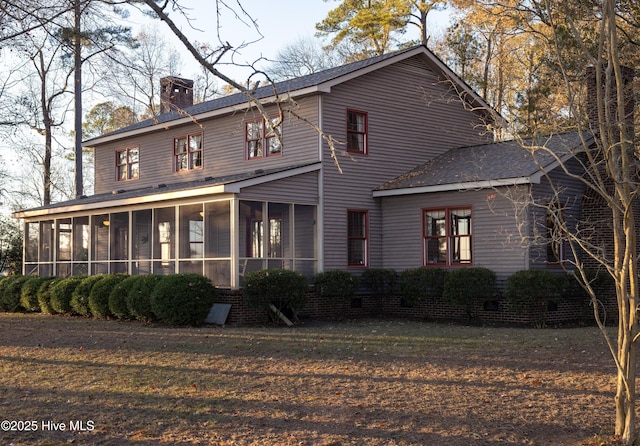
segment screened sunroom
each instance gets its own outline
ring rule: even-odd
[[[311,277],[317,270],[317,208],[315,204],[245,200],[233,197],[219,199],[193,201],[181,200],[172,204],[166,201],[122,207],[102,207],[88,211],[69,212],[63,205],[52,210],[17,214],[25,219],[24,274],[59,277],[122,273],[133,274],[151,274],[198,273],[209,277],[217,287],[240,288],[244,273],[269,268],[291,269]],[[68,208],[81,208],[84,206],[68,206]]]

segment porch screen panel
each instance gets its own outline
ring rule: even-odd
[[[29,263],[32,262],[38,262],[39,240],[40,226],[40,222],[30,222],[25,225],[25,262]]]
[[[228,201],[208,203],[205,204],[205,223],[206,227],[205,234],[205,257],[210,258],[231,257],[231,235],[230,227],[231,223],[230,214],[230,202]]]
[[[170,207],[168,208],[160,208],[154,210],[153,254],[154,264],[154,273],[159,274],[172,274],[175,270],[175,228],[176,224],[175,219],[175,208]]]
[[[73,275],[88,275],[88,261],[90,237],[89,217],[75,217],[73,219],[73,223],[72,238],[73,236],[72,271]]]
[[[205,258],[206,256],[204,271],[205,275],[210,278],[216,286],[231,286],[231,226],[230,201],[222,201],[220,202],[205,203]]]
[[[204,230],[203,207],[200,203],[195,205],[180,206],[179,212],[180,216],[180,229],[179,244],[180,258],[202,259],[204,252]]]
[[[239,210],[240,218],[239,224],[240,228],[240,255],[244,257],[255,258],[260,258],[264,257],[264,227],[262,207],[262,202],[241,201]]]
[[[97,261],[108,261],[109,249],[109,228],[110,222],[108,214],[99,214],[91,217],[92,223],[92,260]]]
[[[290,211],[291,205],[279,203],[269,203],[268,208],[268,227],[267,254],[269,258],[290,258],[292,255],[291,240],[291,220]]]
[[[132,212],[132,261],[132,274],[150,274],[151,270],[152,234],[152,211],[149,209]]]

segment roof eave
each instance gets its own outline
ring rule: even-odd
[[[373,198],[396,196],[411,195],[438,192],[446,192],[493,188],[499,187],[520,185],[534,183],[531,177],[517,177],[512,178],[454,183],[404,188],[377,190],[373,191]]]

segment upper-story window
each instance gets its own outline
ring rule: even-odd
[[[272,118],[269,123],[263,119],[248,121],[245,122],[246,129],[245,134],[245,155],[247,160],[262,158],[282,154],[282,145],[281,141],[282,137],[281,128],[279,124],[279,118]]]
[[[468,265],[472,263],[472,214],[470,208],[445,208],[424,210],[424,225],[423,239],[424,245],[424,262],[425,266],[436,265],[445,266]]]
[[[352,110],[347,110],[347,152],[366,154],[368,153],[368,115],[364,112]]]
[[[132,147],[116,151],[116,177],[117,181],[123,181],[135,179],[139,177],[139,147]]]
[[[174,156],[175,170],[176,172],[202,168],[203,162],[202,135],[201,133],[197,133],[175,138],[174,143]]]

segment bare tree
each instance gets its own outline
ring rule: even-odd
[[[590,297],[595,319],[606,341],[616,367],[615,436],[627,445],[637,444],[638,436],[636,413],[637,344],[639,338],[638,311],[640,300],[638,261],[637,219],[640,206],[637,195],[640,191],[638,149],[638,142],[634,135],[634,106],[630,99],[633,89],[632,70],[626,69],[622,62],[623,49],[632,42],[620,35],[633,35],[633,21],[624,19],[627,12],[614,0],[604,0],[600,5],[589,7],[585,14],[564,4],[554,5],[540,3],[539,13],[555,37],[548,55],[555,55],[564,76],[568,97],[573,99],[570,105],[570,116],[574,117],[582,143],[578,150],[571,153],[571,163],[561,154],[542,143],[530,144],[525,147],[534,156],[554,156],[561,172],[585,188],[581,219],[572,222],[564,215],[569,203],[560,199],[566,193],[552,172],[544,172],[551,187],[549,194],[539,197],[530,197],[526,205],[546,221],[539,224],[553,230],[533,238],[553,246],[567,245],[572,254],[562,263],[573,273]],[[604,323],[603,299],[589,271],[590,267],[600,268],[610,276],[614,284],[618,326],[617,337],[612,339]],[[579,49],[581,64],[565,56],[564,52],[567,39],[573,39],[573,48]],[[590,98],[587,108],[577,99],[585,97],[585,75],[579,67],[589,66]],[[609,213],[603,218],[601,213],[596,219],[595,208]]]
[[[302,76],[310,74],[339,65],[344,60],[335,51],[328,48],[323,48],[319,40],[309,37],[303,37],[287,45],[277,53],[276,59],[267,70],[274,80],[283,80]]]

